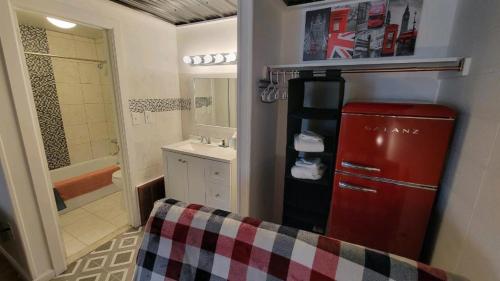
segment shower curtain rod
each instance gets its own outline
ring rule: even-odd
[[[103,64],[108,63],[104,60],[97,60],[93,59],[79,58],[64,56],[49,54],[45,53],[31,52],[27,52],[26,50],[25,54],[35,55],[39,56],[43,56],[55,58],[68,59],[82,61],[91,62],[95,62],[101,64]]]

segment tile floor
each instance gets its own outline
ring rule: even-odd
[[[95,248],[101,243],[121,232],[128,227],[128,221],[127,212],[122,203],[122,192],[117,192],[95,201],[84,206],[59,216],[60,222],[67,258],[69,262],[71,262],[86,254]]]
[[[141,228],[138,229],[131,228],[113,238],[107,240],[90,253],[78,259],[74,262],[68,265],[68,269],[62,274],[51,281],[131,281],[133,277],[135,268],[135,261],[139,247],[142,241],[143,232]]]

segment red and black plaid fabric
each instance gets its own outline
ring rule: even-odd
[[[158,201],[146,225],[144,238],[137,259],[135,281],[196,280],[315,280],[321,281],[344,280],[348,281],[417,280],[421,281],[446,280],[464,280],[432,267],[399,257],[307,232],[247,217],[243,218],[229,212],[169,199]]]

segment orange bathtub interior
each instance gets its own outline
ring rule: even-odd
[[[55,182],[54,186],[60,194],[63,200],[68,200],[99,189],[108,185],[112,184],[112,175],[115,171],[120,170],[120,167],[116,165],[113,165],[108,167],[74,177]]]

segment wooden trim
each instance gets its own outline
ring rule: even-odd
[[[165,185],[164,183],[165,181],[163,176],[156,179],[152,180],[137,187],[138,196],[139,200],[139,207],[140,211],[141,225],[144,225],[147,221],[152,210],[153,210],[154,202],[160,199],[165,198]]]

